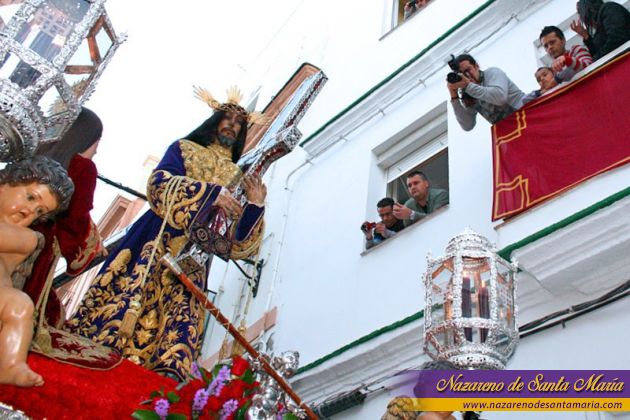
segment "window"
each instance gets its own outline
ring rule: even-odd
[[[415,166],[401,175],[389,181],[387,185],[387,196],[393,198],[396,202],[403,203],[409,198],[406,183],[407,174],[414,170],[420,171],[424,173],[430,181],[431,187],[448,190],[448,150],[445,146],[444,148],[426,160]]]
[[[377,147],[374,151],[377,161],[377,165],[384,171],[386,184],[386,195],[403,204],[409,198],[406,185],[406,177],[408,173],[414,170],[422,171],[427,177],[434,188],[449,189],[448,157],[447,114],[446,103],[442,103],[395,136]]]
[[[425,8],[431,0],[394,0],[393,9],[394,12],[393,17],[394,27],[400,24],[405,20],[410,18],[417,14],[421,10]],[[405,11],[405,6],[409,3],[409,7]]]

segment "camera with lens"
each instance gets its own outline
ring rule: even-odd
[[[459,71],[459,64],[456,60],[455,55],[451,54],[450,58],[447,62],[448,66],[454,71],[452,71],[447,74],[447,79],[446,77],[447,82],[452,84],[461,81],[462,79],[461,73]]]
[[[459,70],[459,64],[453,54],[451,54],[450,59],[446,62],[452,71],[448,73],[446,78],[447,82],[451,84],[456,83],[462,80],[462,74]],[[466,92],[460,89],[459,90],[459,95],[464,102],[465,106],[471,106],[476,100]]]
[[[452,83],[450,84],[456,83],[462,80],[462,77],[460,73],[458,72],[449,72],[446,79],[448,83]]]
[[[373,222],[369,222],[365,221],[361,226],[361,230],[364,232],[367,232],[375,228],[377,223]]]

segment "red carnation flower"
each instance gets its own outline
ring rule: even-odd
[[[206,407],[211,410],[215,412],[219,412],[223,404],[222,400],[215,396],[210,396],[207,403]]]
[[[196,379],[192,381],[187,383],[186,385],[182,387],[178,393],[183,397],[194,396],[195,393],[198,389],[207,387],[207,384],[201,379]]]
[[[239,379],[236,379],[233,381],[223,389],[221,393],[221,397],[228,399],[240,399],[243,395],[245,390],[248,385],[243,381]]]
[[[233,362],[231,370],[232,374],[239,377],[245,373],[245,371],[249,368],[249,364],[246,360],[239,356],[234,356],[233,358]]]

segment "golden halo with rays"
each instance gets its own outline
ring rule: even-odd
[[[215,111],[230,111],[241,115],[246,119],[248,123],[257,124],[263,124],[267,122],[267,118],[260,112],[248,112],[239,104],[243,97],[242,93],[240,91],[235,85],[227,89],[227,102],[222,103],[215,99],[209,91],[198,86],[193,86],[194,96],[201,101],[204,102]]]

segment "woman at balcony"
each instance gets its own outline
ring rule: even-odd
[[[90,215],[97,178],[97,169],[92,159],[96,152],[103,128],[100,118],[91,110],[83,108],[76,120],[62,139],[55,143],[42,145],[38,149],[36,153],[57,161],[66,169],[75,186],[75,190],[67,210],[54,221],[42,222],[32,227],[45,236],[45,245],[34,265],[32,273],[25,285],[24,290],[32,299],[40,313],[45,313],[46,323],[57,328],[64,321],[63,310],[60,301],[52,287],[52,280],[58,257],[63,256],[66,261],[66,273],[75,276],[85,270],[96,255],[105,252],[99,233]]]
[[[571,23],[571,29],[581,36],[592,55],[594,60],[597,60],[615,49],[630,40],[630,12],[623,6],[614,2],[607,2],[605,3],[601,0],[580,0],[577,4],[577,9],[580,19]]]

